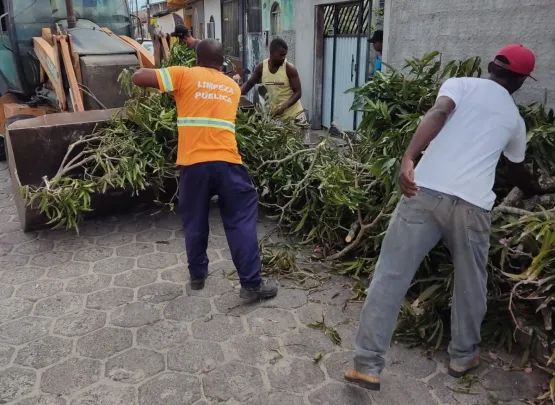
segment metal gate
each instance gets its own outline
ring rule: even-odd
[[[361,1],[329,5],[324,8],[324,55],[322,101],[322,126],[329,128],[333,122],[342,129],[350,131],[356,129],[362,118],[361,114],[350,110],[354,99],[354,94],[345,92],[364,83],[368,72],[368,35],[370,26],[371,0],[361,0]]]

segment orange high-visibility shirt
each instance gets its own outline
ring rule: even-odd
[[[172,92],[177,105],[178,125],[178,142],[177,165],[186,166],[209,161],[221,161],[238,164],[242,163],[237,147],[235,135],[235,120],[240,98],[240,88],[232,79],[215,69],[200,67],[189,68],[183,67],[172,67],[156,70],[159,86],[162,92]]]

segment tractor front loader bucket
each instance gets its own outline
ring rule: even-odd
[[[14,198],[18,214],[23,231],[27,232],[49,227],[47,218],[34,207],[27,206],[20,193],[21,186],[29,185],[40,186],[45,176],[49,178],[55,176],[71,144],[77,141],[82,137],[90,134],[104,125],[117,113],[117,109],[110,110],[98,110],[75,113],[63,113],[51,114],[15,122],[7,128],[6,141],[7,156],[14,190]],[[94,195],[91,201],[92,215],[109,215],[129,208],[132,201],[131,192],[121,191],[99,195]]]

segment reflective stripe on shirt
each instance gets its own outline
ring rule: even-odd
[[[168,70],[164,68],[163,68],[159,70],[161,71],[160,72],[164,89],[162,89],[166,92],[173,92],[174,90],[173,83],[171,77],[171,76]]]
[[[177,122],[179,127],[205,127],[222,129],[231,131],[231,132],[235,133],[235,124],[229,121],[218,119],[203,117],[197,117],[193,118],[187,117],[178,117]]]

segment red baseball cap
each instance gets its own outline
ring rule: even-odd
[[[526,76],[530,76],[534,69],[535,65],[535,55],[531,50],[519,44],[510,44],[501,49],[497,54],[494,63],[510,71]],[[508,63],[504,63],[496,58],[500,56],[505,57],[508,61]]]

